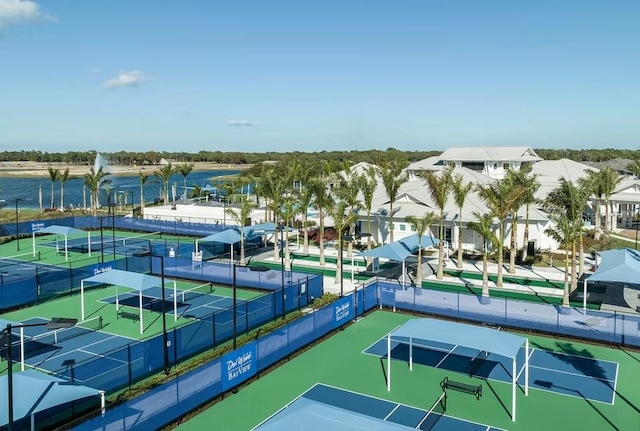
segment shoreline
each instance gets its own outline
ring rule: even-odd
[[[59,163],[17,162],[0,162],[0,178],[49,178],[48,167],[62,171],[69,167],[69,175],[72,177],[80,177],[89,172],[91,166],[85,165],[80,166],[71,164]],[[112,175],[136,175],[140,172],[151,175],[163,166],[161,165],[147,165],[143,166],[119,165],[108,165],[108,172]],[[193,171],[205,171],[237,170],[241,171],[249,168],[252,165],[223,164],[207,162],[194,162]],[[174,165],[175,167],[182,163]]]

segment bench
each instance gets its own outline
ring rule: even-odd
[[[123,310],[119,310],[117,315],[123,318],[128,319],[135,321],[138,321],[140,317],[138,313]]]
[[[470,394],[472,394],[479,400],[482,395],[482,385],[476,385],[478,386],[458,382],[451,380],[447,377],[445,377],[440,385],[443,391],[446,391],[446,389],[451,389]]]

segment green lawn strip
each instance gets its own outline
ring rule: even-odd
[[[491,297],[533,302],[536,303],[543,303],[557,305],[562,304],[562,297],[549,296],[537,294],[533,292],[528,293],[522,292],[522,293],[504,290],[497,288],[493,288],[489,290]],[[466,294],[472,293],[477,295],[481,294],[482,290],[481,286],[467,286],[455,283],[451,283],[428,280],[422,282],[422,287],[429,289]],[[588,303],[587,308],[595,310],[599,310],[601,304],[597,303]],[[583,302],[570,301],[570,305],[574,307],[583,308]]]
[[[509,415],[511,403],[511,385],[503,382],[487,381],[440,369],[417,365],[410,372],[406,363],[394,361],[392,365],[392,391],[387,392],[380,358],[360,353],[395,327],[411,318],[405,314],[377,311],[335,335],[241,389],[238,394],[229,396],[178,428],[187,431],[205,429],[213,423],[222,429],[245,430],[250,429],[293,400],[310,387],[319,382],[421,408],[428,409],[442,392],[438,384],[446,375],[458,381],[483,385],[483,396],[480,401],[467,394],[450,391],[448,401],[448,415],[511,430],[530,431],[544,429],[555,429],[562,423],[562,430],[611,429],[609,420],[619,429],[634,429],[637,425],[637,406],[640,402],[640,393],[635,390],[634,375],[640,371],[640,361],[619,350],[568,341],[569,346],[555,345],[559,340],[535,336],[529,337],[533,343],[565,352],[569,351],[621,363],[615,406],[538,390],[531,389],[528,398],[518,389],[518,407],[517,422],[512,422]],[[567,419],[567,412],[571,412],[571,420]]]
[[[506,275],[503,275],[503,282],[508,283],[517,284],[525,286],[545,287],[563,289],[563,283],[559,281],[555,281],[529,278]],[[482,280],[482,272],[468,271],[449,269],[445,269],[444,272],[454,277]],[[489,274],[489,280],[493,282],[497,281],[497,274]]]
[[[336,269],[323,268],[316,266],[293,265],[293,271],[302,273],[320,275],[331,277],[336,277]],[[276,270],[281,270],[281,264],[277,263],[262,261],[255,261],[254,266],[264,266]],[[361,281],[367,280],[372,277],[369,275],[358,274],[357,271],[354,275],[354,279]],[[343,278],[347,279],[351,279],[351,271],[344,269]]]

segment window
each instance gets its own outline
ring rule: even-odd
[[[498,168],[498,164],[496,163],[494,163],[493,168],[495,170],[499,169]]]
[[[412,224],[411,229],[411,231],[414,232],[416,231],[415,225],[414,227]]]
[[[509,168],[509,164],[507,163],[503,163],[503,169],[507,170]]]
[[[400,231],[406,231],[406,225],[404,224],[400,224]]]

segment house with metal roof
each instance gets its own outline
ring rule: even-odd
[[[502,179],[509,168],[517,170],[526,164],[533,164],[542,160],[530,147],[460,147],[456,148],[451,148],[442,153],[439,157],[443,164],[448,166],[461,167],[476,171],[495,179]]]

